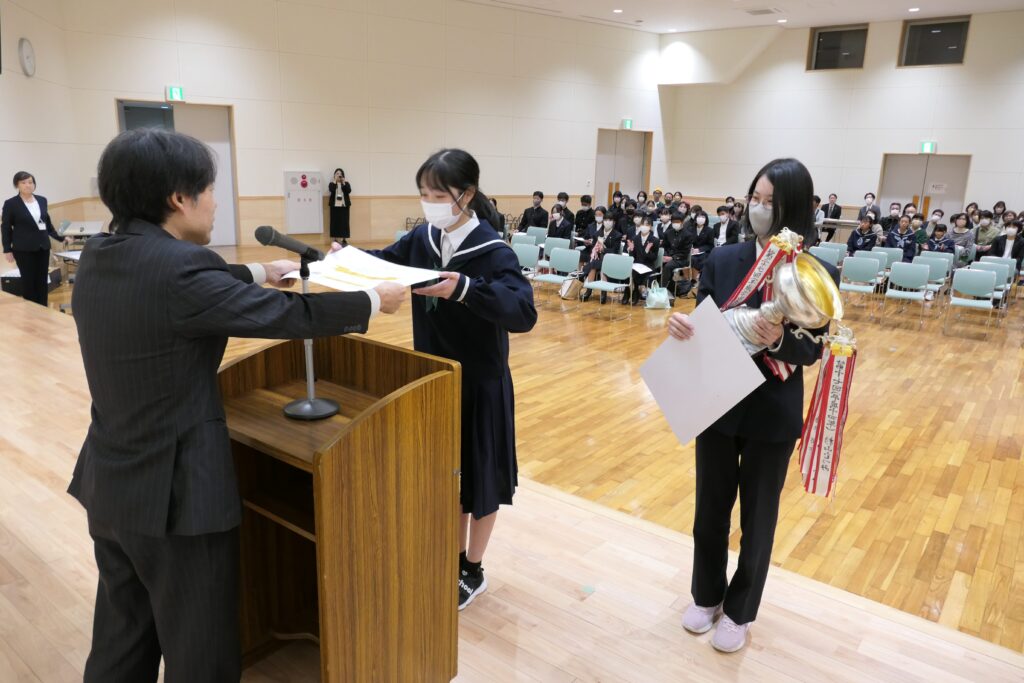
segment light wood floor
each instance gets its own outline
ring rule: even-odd
[[[459,618],[460,683],[611,681],[645,683],[688,681],[893,681],[1011,682],[1024,679],[1024,655],[904,613],[774,567],[749,649],[730,657],[713,652],[706,636],[690,637],[678,624],[688,596],[692,542],[685,535],[532,481],[523,481],[515,506],[505,511],[486,561],[490,589]],[[5,390],[0,393],[0,618],[0,682],[67,683],[80,680],[89,647],[96,572],[83,510],[63,491],[89,420],[88,396],[71,319],[0,294],[0,347],[5,348]],[[297,642],[245,672],[247,683],[297,683],[317,680],[318,657],[314,647]]]
[[[882,326],[865,320],[862,308],[850,313],[861,347],[838,490],[834,502],[821,501],[802,492],[794,461],[784,494],[773,562],[780,567],[1019,651],[1024,649],[1024,499],[1022,406],[1024,357],[1021,300],[986,341],[980,338],[981,325],[955,325],[956,336],[944,337],[934,319],[918,330],[914,311]],[[630,320],[611,323],[588,316],[599,307],[593,301],[579,311],[565,313],[546,306],[533,333],[513,336],[511,361],[516,384],[519,454],[522,476],[677,531],[690,532],[694,494],[693,446],[678,445],[638,376],[638,366],[663,338],[665,313],[636,310]],[[408,311],[374,320],[369,336],[397,344],[412,345]],[[237,260],[267,258],[265,249],[227,250],[224,256]],[[680,401],[700,401],[700,387],[680,387]],[[808,394],[814,375],[808,372]]]

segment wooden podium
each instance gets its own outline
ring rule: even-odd
[[[303,344],[300,340],[277,343],[223,364],[219,378],[244,510],[241,531],[241,631],[244,662],[248,665],[297,637],[318,643],[323,682],[448,681],[457,674],[457,581],[461,390],[461,369],[457,363],[353,336],[318,339],[314,345],[317,395],[336,400],[342,413],[317,423],[286,419],[281,410],[288,401],[305,396]]]

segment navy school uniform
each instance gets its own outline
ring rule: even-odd
[[[549,222],[547,236],[556,238],[571,239],[573,232],[573,225],[569,220],[564,217],[563,216],[557,225],[552,222]]]
[[[955,245],[952,239],[945,235],[940,239],[936,239],[934,236],[929,238],[926,243],[927,248],[922,248],[922,254],[933,253],[955,253]]]
[[[483,219],[456,251],[447,266],[441,267],[440,229],[422,223],[386,249],[367,252],[390,262],[412,267],[459,272],[461,276],[451,300],[414,296],[412,301],[414,349],[460,362],[462,366],[461,510],[479,519],[497,511],[500,504],[511,504],[517,481],[513,383],[508,363],[510,332],[529,332],[538,320],[531,285],[522,274],[517,257],[511,247],[496,236],[493,226]]]
[[[903,262],[912,262],[917,250],[917,241],[916,236],[913,230],[908,229],[906,233],[901,233],[897,229],[889,232],[886,239],[885,246],[891,248],[899,248],[903,250]]]
[[[869,230],[867,234],[861,233],[858,228],[852,232],[847,243],[848,248],[847,251],[851,255],[858,251],[870,251],[877,245],[877,234],[873,231]]]

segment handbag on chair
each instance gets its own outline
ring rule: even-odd
[[[570,273],[566,280],[564,280],[559,290],[559,295],[562,300],[571,300],[578,299],[583,288],[583,284],[580,278],[581,273]]]

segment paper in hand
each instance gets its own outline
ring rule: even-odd
[[[386,282],[409,286],[435,281],[440,276],[437,271],[402,266],[382,260],[354,247],[348,246],[338,251],[329,253],[324,260],[310,264],[310,282],[341,291],[364,291]],[[299,278],[299,271],[291,271],[284,278]]]
[[[690,318],[695,330],[692,339],[683,342],[670,336],[641,366],[640,374],[680,443],[687,444],[766,380],[710,296],[698,306]]]

